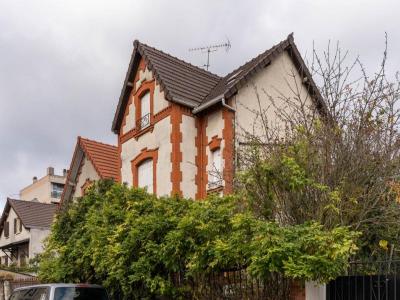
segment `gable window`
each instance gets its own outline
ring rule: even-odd
[[[210,161],[211,163],[209,171],[208,182],[208,188],[211,189],[217,188],[221,186],[222,186],[222,167],[221,152],[220,148],[216,148],[211,151],[211,159]]]
[[[6,221],[4,225],[4,235],[7,239],[9,236],[9,221]]]
[[[150,126],[150,91],[146,91],[140,98],[139,100],[140,104],[140,113],[139,118],[137,122],[137,126],[139,129],[143,129],[149,126]]]
[[[62,192],[63,192],[64,184],[55,183],[51,183],[51,189],[52,187],[51,193],[51,197],[53,198],[57,198],[57,199],[61,198]]]
[[[138,187],[145,188],[146,188],[148,192],[152,193],[153,191],[153,161],[152,159],[148,159],[139,164],[138,168],[138,172],[137,177],[138,175]]]

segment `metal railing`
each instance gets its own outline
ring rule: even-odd
[[[327,300],[361,300],[365,299],[376,300],[392,300],[399,299],[400,295],[400,278],[399,274],[400,266],[400,260],[391,261],[352,262],[350,265],[347,276],[341,276],[327,284]]]
[[[136,125],[137,129],[140,130],[145,128],[149,126],[150,126],[150,113],[145,115],[144,116],[137,120]]]

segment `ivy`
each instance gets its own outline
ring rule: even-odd
[[[239,208],[245,206],[237,196],[218,197],[212,196],[203,201],[194,201],[177,197],[157,197],[147,193],[141,189],[131,189],[125,186],[103,181],[93,186],[86,195],[62,210],[58,216],[46,245],[46,249],[40,259],[39,276],[42,281],[53,282],[88,282],[101,284],[108,288],[112,295],[119,293],[126,299],[149,298],[159,295],[175,298],[184,297],[185,286],[176,287],[171,279],[178,271],[188,278],[220,271],[246,268],[252,276],[267,279],[269,272],[279,272],[290,278],[308,279],[326,281],[339,275],[346,269],[349,256],[356,251],[354,242],[358,235],[343,226],[328,231],[318,223],[307,223],[300,225],[283,227],[274,222],[257,219],[251,212]]]

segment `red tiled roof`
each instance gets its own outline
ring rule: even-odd
[[[111,178],[118,181],[119,175],[119,166],[118,162],[119,158],[118,148],[115,146],[95,141],[80,137],[78,137],[78,142],[84,151],[88,158],[92,163],[99,175],[101,179]]]

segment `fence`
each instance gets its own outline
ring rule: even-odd
[[[394,261],[355,262],[351,263],[347,276],[342,276],[331,282],[327,285],[327,300],[362,300],[366,299],[373,300],[391,300],[400,299],[400,260]]]
[[[242,299],[259,299],[272,300],[293,299],[297,290],[296,282],[290,280],[277,273],[272,273],[266,278],[262,280],[252,277],[244,270],[228,270],[230,271],[217,272],[188,279],[184,279],[183,274],[176,274],[173,279],[174,285],[180,287],[186,285],[188,288],[186,298],[191,299],[227,299],[231,300]]]

